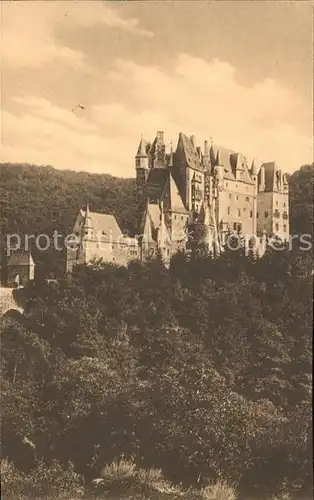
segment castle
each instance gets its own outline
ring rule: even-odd
[[[159,252],[166,264],[178,250],[188,250],[193,240],[203,241],[210,252],[219,253],[222,248],[228,234],[233,232],[245,236],[257,238],[276,236],[282,240],[289,239],[289,193],[287,177],[274,162],[263,163],[258,167],[254,161],[250,165],[242,154],[204,142],[203,149],[196,144],[195,136],[179,135],[176,149],[166,147],[163,132],[159,131],[152,142],[148,142],[141,138],[135,157],[138,215],[137,225],[138,235],[135,239],[124,236],[113,215],[90,212],[88,206],[78,214],[73,231],[78,239],[78,246],[67,249],[67,271],[72,271],[74,265],[90,262],[98,259],[123,265],[134,259],[145,260]]]

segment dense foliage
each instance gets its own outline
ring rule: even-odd
[[[310,165],[305,165],[295,172],[289,177],[290,201],[290,214],[291,234],[310,234],[313,236],[313,192],[314,164]]]
[[[98,263],[93,266],[79,268],[71,278],[54,283],[39,281],[27,289],[27,302],[24,316],[4,316],[2,328],[2,452],[20,471],[27,471],[38,462],[67,464],[71,462],[88,484],[109,464],[124,457],[143,469],[161,468],[166,478],[186,488],[190,485],[204,489],[211,481],[226,481],[249,494],[275,492],[285,483],[290,488],[307,488],[311,482],[311,341],[312,319],[312,262],[310,252],[270,250],[259,262],[244,256],[242,251],[227,251],[215,261],[194,251],[188,259],[183,253],[174,257],[167,271],[159,258],[146,264],[132,262],[127,269]]]

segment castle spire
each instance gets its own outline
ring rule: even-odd
[[[144,139],[142,134],[141,138],[137,151],[135,158],[135,168],[138,169],[148,169],[148,156],[146,150],[146,142]]]
[[[145,139],[144,141],[143,135],[141,135],[141,139],[139,144],[136,156],[136,158],[145,158],[147,157],[146,146]]]
[[[88,202],[87,202],[85,214],[84,223],[84,228],[87,229],[92,229],[92,226],[90,213],[89,206]]]
[[[218,149],[216,157],[216,164],[217,166],[221,166],[222,165],[221,160],[220,150]]]
[[[257,168],[255,160],[253,158],[251,168],[251,174],[252,176],[256,176],[257,174]]]

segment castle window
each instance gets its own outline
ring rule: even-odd
[[[283,231],[286,232],[287,232],[287,227],[285,224],[283,227]]]
[[[228,182],[226,182],[225,186],[228,187]]]
[[[236,200],[240,199],[238,198],[240,197],[236,196]]]
[[[231,199],[232,195],[233,194],[229,193],[229,199]]]
[[[267,218],[269,214],[268,213],[266,210],[264,213],[264,217]]]
[[[259,213],[257,211],[256,217],[259,218]]]
[[[174,219],[176,220],[176,215],[174,215]]]
[[[252,218],[253,216],[253,212],[254,211],[250,210],[250,214],[249,217]]]
[[[279,231],[279,225],[277,222],[275,225],[275,230],[278,231]]]
[[[245,201],[246,199],[246,202],[249,202],[249,197],[246,197]]]
[[[181,216],[181,220],[183,221],[184,220],[184,216]]]
[[[238,226],[237,222],[234,222],[233,225],[233,230],[235,230],[236,231],[238,227]]]
[[[238,213],[238,217],[242,216],[241,215],[241,211],[239,208],[237,212]]]
[[[230,215],[231,211],[229,206],[227,210],[228,215]]]
[[[170,254],[170,249],[168,247],[167,252],[167,256],[171,255]]]
[[[285,208],[286,207],[286,203],[284,201],[283,207]]]
[[[278,207],[278,201],[276,201],[276,207]]]

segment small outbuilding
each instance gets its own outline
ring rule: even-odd
[[[17,288],[26,285],[29,281],[34,280],[35,266],[31,253],[28,251],[22,250],[24,251],[18,251],[12,252],[7,263],[7,286]]]

